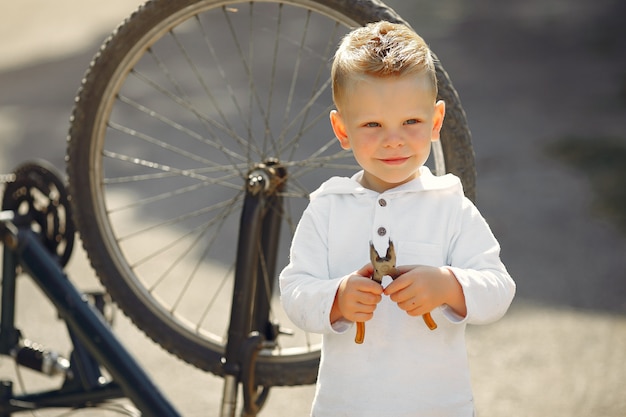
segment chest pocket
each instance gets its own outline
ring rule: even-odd
[[[398,266],[407,265],[422,265],[438,267],[445,265],[445,259],[442,246],[437,244],[424,243],[418,242],[401,241],[396,243],[396,263]]]

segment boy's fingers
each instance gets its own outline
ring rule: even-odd
[[[384,294],[388,295],[388,296],[396,293],[406,288],[410,285],[411,285],[411,280],[407,279],[402,279],[402,276],[399,276],[399,277],[390,283],[384,290]]]
[[[359,302],[365,305],[375,305],[379,303],[381,301],[382,297],[379,292],[367,292],[363,291],[361,296]]]
[[[356,271],[352,277],[355,282],[358,282],[358,286],[357,288],[361,291],[376,294],[382,294],[383,290],[380,284],[370,279],[374,271],[373,267],[371,263],[365,265],[357,271]]]
[[[416,268],[418,266],[416,265],[400,265],[402,266],[397,266],[396,268],[398,276],[399,276],[412,270]]]
[[[381,285],[378,283],[372,280],[368,279],[367,281],[362,282],[362,286],[360,288],[361,291],[373,294],[379,295],[383,293],[383,289]]]

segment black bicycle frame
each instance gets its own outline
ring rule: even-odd
[[[286,170],[274,161],[268,161],[255,167],[248,173],[245,197],[240,222],[240,231],[235,269],[234,287],[228,338],[224,359],[225,385],[221,417],[233,416],[237,391],[236,386],[240,381],[243,387],[244,407],[244,416],[255,416],[261,408],[267,398],[270,387],[262,387],[260,393],[255,380],[255,363],[258,354],[265,344],[274,342],[280,331],[269,321],[270,303],[273,294],[280,230],[283,214],[283,202],[281,194],[285,186]]]
[[[4,380],[0,385],[0,417],[10,416],[14,412],[50,407],[78,407],[102,402],[109,399],[128,397],[144,415],[156,417],[176,417],[180,415],[160,392],[143,370],[116,338],[98,310],[88,302],[87,297],[74,287],[55,259],[45,248],[37,235],[29,229],[18,229],[10,222],[2,222],[0,226],[0,234],[4,241],[2,288],[2,300],[0,324],[0,354],[9,355],[19,342],[20,335],[14,324],[15,308],[16,272],[18,264],[29,274],[55,306],[61,318],[66,322],[74,344],[74,352],[72,356],[72,381],[63,385],[61,389],[26,395],[13,395],[11,383]],[[100,363],[112,375],[112,381],[103,383],[90,363],[95,366]]]

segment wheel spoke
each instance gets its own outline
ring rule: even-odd
[[[219,178],[212,178],[201,174],[207,172],[202,169],[193,170],[189,169],[181,169],[166,165],[153,161],[137,158],[129,155],[125,155],[106,150],[102,152],[104,157],[129,163],[135,165],[145,167],[159,171],[161,175],[176,176],[192,178],[211,184],[215,184],[238,190],[242,187],[224,180],[236,177],[234,174],[226,175]],[[109,178],[102,181],[105,183],[109,182]],[[117,182],[117,180],[112,180],[112,182]]]

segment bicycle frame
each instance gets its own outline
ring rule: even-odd
[[[18,347],[20,335],[14,325],[16,277],[16,269],[19,264],[28,273],[57,308],[61,318],[67,323],[74,345],[71,367],[74,377],[71,384],[66,382],[61,389],[21,396],[13,395],[11,381],[2,381],[0,392],[0,417],[6,417],[16,412],[48,407],[79,407],[115,398],[127,396],[144,415],[159,417],[175,417],[180,415],[163,396],[147,375],[116,338],[97,309],[88,303],[85,296],[74,287],[51,254],[47,251],[33,231],[25,228],[16,228],[10,220],[12,212],[1,212],[0,235],[4,244],[0,333],[0,354],[9,355]],[[102,384],[97,363],[105,367],[113,377],[111,382]]]
[[[279,193],[284,189],[286,174],[286,170],[274,161],[259,164],[248,172],[246,191],[240,222],[240,234],[238,244],[233,298],[225,357],[223,361],[226,374],[221,412],[220,417],[234,417],[239,381],[243,386],[244,407],[243,416],[256,416],[266,400],[270,387],[263,387],[259,393],[254,380],[254,363],[259,352],[264,346],[273,344],[279,332],[269,321],[270,302],[273,291],[273,282],[266,282],[264,277],[275,277],[278,243],[282,214],[282,198]]]

